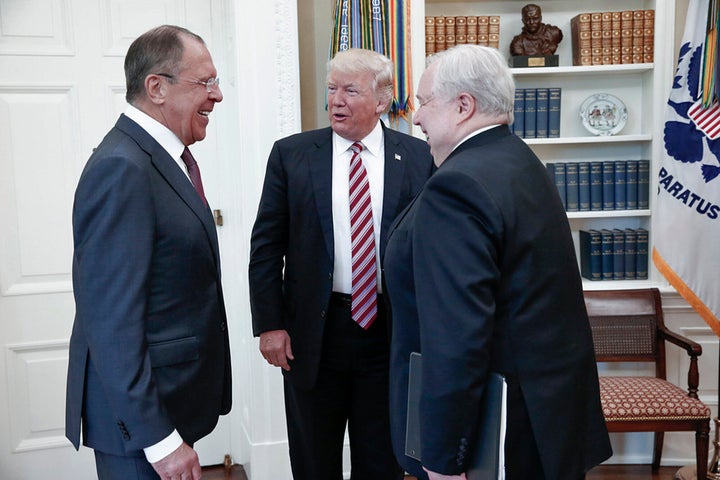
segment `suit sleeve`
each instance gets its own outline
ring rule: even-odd
[[[154,444],[172,432],[174,428],[163,408],[152,374],[145,338],[148,300],[152,286],[150,280],[154,240],[154,216],[152,195],[146,171],[120,155],[97,159],[83,174],[76,192],[73,224],[75,243],[74,286],[78,321],[88,345],[92,365],[96,370],[113,416],[132,434],[126,448],[139,449]]]
[[[492,199],[476,181],[464,174],[440,169],[428,182],[418,202],[413,239],[413,263],[423,359],[423,392],[421,404],[423,465],[431,470],[446,474],[459,474],[465,470],[457,453],[462,451],[461,445],[470,440],[475,427],[486,376],[488,372],[495,305],[493,294],[500,277],[498,265],[500,225],[500,213]]]
[[[288,242],[289,209],[286,173],[283,168],[280,150],[276,142],[269,156],[261,198],[251,238],[251,247],[249,267],[249,283],[253,330],[255,337],[266,331],[285,329],[285,311],[283,295],[283,276],[284,258],[287,252]]]

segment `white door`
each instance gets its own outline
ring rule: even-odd
[[[71,260],[72,254],[71,211],[74,189],[85,161],[124,108],[123,56],[134,37],[154,26],[166,23],[182,25],[205,37],[219,70],[224,62],[219,22],[223,22],[219,0],[0,0],[0,478],[5,480],[46,478],[82,480],[96,477],[91,451],[83,447],[77,454],[64,437],[65,381],[68,343],[74,312],[71,284]],[[212,121],[207,140],[193,149],[201,164],[210,202],[220,177],[212,160],[202,163],[202,158],[217,158],[216,128]],[[223,421],[214,435],[198,444],[203,464],[219,463],[230,449],[228,419]],[[230,114],[218,114],[228,122],[234,117]]]

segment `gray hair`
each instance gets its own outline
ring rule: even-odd
[[[126,100],[132,104],[145,90],[144,82],[148,75],[161,73],[176,75],[180,69],[184,51],[183,36],[191,38],[203,44],[205,43],[201,37],[185,28],[173,25],[162,25],[146,32],[131,43],[125,58],[124,65],[126,80]]]
[[[394,67],[393,62],[385,56],[372,50],[353,48],[342,51],[339,51],[331,60],[327,62],[326,68],[327,72],[326,81],[329,80],[330,73],[334,71],[349,74],[357,74],[367,72],[371,73],[373,77],[372,86],[373,91],[383,103],[387,103],[386,112],[390,107],[394,91],[393,79]]]
[[[449,100],[464,92],[472,96],[477,103],[478,111],[482,114],[511,124],[514,119],[513,115],[515,86],[511,71],[504,58],[497,49],[475,45],[459,45],[433,55],[428,60],[428,65],[433,63],[437,64],[432,89],[433,94],[445,100]]]

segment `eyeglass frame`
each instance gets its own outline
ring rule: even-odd
[[[215,88],[219,92],[220,77],[210,77],[207,81],[184,79],[171,74],[163,73],[156,73],[155,75],[161,76],[169,79],[176,80],[181,80],[190,83],[205,86],[207,93],[211,93]]]

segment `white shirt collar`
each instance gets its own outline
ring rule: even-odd
[[[156,120],[132,105],[128,103],[125,113],[127,117],[134,121],[159,143],[168,153],[175,160],[179,159],[185,147],[181,140],[170,130],[165,126]]]
[[[380,156],[383,139],[383,129],[380,121],[379,120],[373,130],[364,138],[360,140],[366,150],[367,150],[376,157]],[[336,154],[340,154],[343,152],[347,151],[354,142],[346,139],[334,132],[333,133],[333,140],[336,150]]]
[[[501,124],[491,124],[493,125],[486,126],[474,131],[465,137],[459,142],[457,144],[453,149],[453,151],[456,149],[463,143],[469,139],[483,132],[499,126]]]

